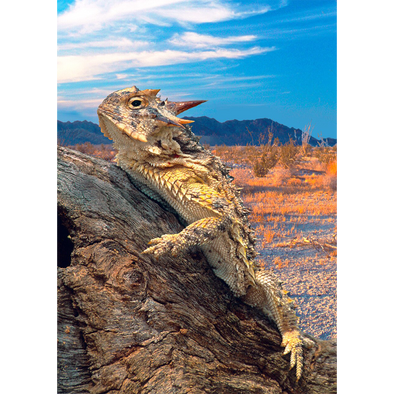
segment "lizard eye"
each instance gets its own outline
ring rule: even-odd
[[[129,100],[128,104],[131,109],[138,109],[146,107],[146,101],[141,97],[134,97]]]

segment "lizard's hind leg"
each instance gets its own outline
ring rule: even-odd
[[[290,353],[290,368],[296,365],[296,374],[297,380],[301,377],[303,364],[302,338],[297,325],[298,318],[295,313],[293,301],[286,294],[287,292],[282,290],[279,281],[273,275],[266,271],[260,271],[256,273],[256,284],[249,287],[246,294],[243,298],[244,302],[259,309],[274,320],[282,336],[282,342],[281,346],[285,347],[284,354]]]

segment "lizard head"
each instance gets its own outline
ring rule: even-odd
[[[193,122],[176,117],[181,113],[206,101],[196,101],[174,102],[163,100],[156,94],[160,91],[151,89],[141,90],[134,86],[110,94],[98,107],[98,114],[100,127],[105,136],[114,141],[115,148],[121,153],[126,151],[139,160],[155,161],[159,158],[167,160],[173,156],[182,154],[179,144],[172,138],[180,135],[185,129],[185,125]]]

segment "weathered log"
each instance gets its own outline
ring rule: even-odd
[[[146,247],[149,240],[165,233],[176,233],[183,229],[177,218],[135,188],[124,171],[114,164],[62,147],[58,147],[58,332],[58,393],[238,393],[304,393],[336,393],[336,342],[311,338],[315,344],[304,352],[305,364],[302,378],[296,383],[294,370],[289,372],[289,355],[283,356],[280,335],[274,324],[258,311],[246,305],[232,295],[227,285],[215,276],[201,252],[197,249],[176,258],[169,256],[158,259],[141,253]]]

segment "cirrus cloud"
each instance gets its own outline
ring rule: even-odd
[[[171,65],[205,61],[212,59],[239,59],[260,54],[274,50],[273,47],[263,47],[247,45],[258,39],[256,35],[222,36],[207,34],[200,34],[193,31],[194,25],[216,23],[230,20],[243,19],[253,15],[265,13],[274,8],[273,6],[254,7],[224,0],[76,0],[67,9],[58,15],[58,83],[87,81],[105,78],[105,73],[113,73],[122,76],[127,69]],[[276,0],[270,2],[277,4]]]
[[[76,2],[58,16],[58,31],[65,34],[84,34],[102,29],[109,26],[124,23],[145,23],[161,25],[176,23],[182,24],[187,23],[194,24],[211,23],[246,17],[267,12],[272,8],[267,6],[254,10],[244,10],[230,5],[218,0],[124,0],[76,0]]]
[[[211,59],[239,59],[272,51],[275,47],[245,46],[245,43],[250,43],[258,38],[254,35],[244,35],[223,37],[197,33],[193,31],[184,31],[185,25],[189,30],[196,24],[219,22],[267,12],[271,8],[268,6],[252,9],[223,0],[145,0],[141,2],[126,0],[76,0],[69,8],[56,16],[56,30],[58,35],[55,62],[55,71],[57,83],[74,82],[102,79],[109,73],[121,73],[133,67],[151,67],[205,61]],[[157,33],[157,26],[163,26],[167,33],[163,37]],[[173,35],[168,39],[168,33]]]
[[[249,42],[254,40],[258,37],[254,35],[233,36],[229,37],[214,37],[214,36],[205,34],[205,35],[192,32],[186,32],[181,35],[177,33],[168,41],[172,44],[176,46],[182,46],[190,48],[214,48],[220,46],[243,42]]]
[[[223,58],[232,59],[239,59],[247,56],[259,54],[274,50],[275,48],[269,48],[253,47],[245,50],[231,49],[222,49],[191,52],[173,50],[155,51],[129,52],[121,52],[91,55],[69,56],[64,56],[58,57],[58,82],[61,83],[95,79],[99,78],[101,74],[123,71],[135,67],[150,67],[201,61],[211,59]]]

